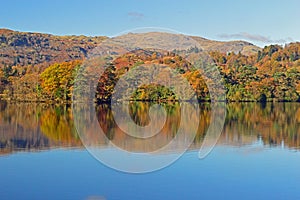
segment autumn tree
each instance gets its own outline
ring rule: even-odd
[[[82,62],[80,61],[72,61],[70,62],[56,63],[47,68],[41,75],[41,86],[44,93],[48,96],[50,100],[62,100],[67,101],[71,99],[74,82],[74,80],[76,73],[80,66]]]

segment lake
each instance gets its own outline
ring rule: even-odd
[[[211,120],[212,110],[210,104],[204,103],[199,104],[199,127],[196,134],[187,150],[180,158],[170,165],[157,171],[139,174],[124,173],[108,167],[99,161],[86,150],[87,143],[82,142],[83,136],[77,133],[76,118],[72,111],[72,106],[23,103],[14,103],[0,102],[0,199],[177,199],[300,199],[300,103],[226,103],[226,118],[222,132],[215,147],[205,158],[199,160],[199,150],[204,141]],[[95,106],[95,116],[106,137],[99,137],[92,131],[94,127],[86,127],[85,131],[90,138],[95,138],[96,147],[101,152],[114,156],[110,143],[129,152],[140,153],[151,152],[163,147],[175,138],[180,125],[182,112],[178,103],[162,104],[166,111],[166,120],[159,134],[148,138],[148,140],[132,138],[116,125],[111,107],[106,104]],[[147,126],[150,122],[149,111],[152,103],[131,102],[128,107],[130,115],[135,123],[142,126]],[[179,140],[176,146],[168,151],[161,154],[153,154],[152,157],[166,159],[179,153],[185,143]],[[183,112],[190,113],[189,118],[185,120],[191,122],[195,116],[192,105]],[[195,124],[185,123],[182,129],[187,133]],[[135,163],[125,163],[130,166]]]

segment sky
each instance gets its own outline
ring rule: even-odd
[[[28,0],[24,1],[20,0],[5,0],[1,2],[0,23],[0,28],[6,28],[19,31],[39,32],[48,33],[59,35],[100,35],[111,36],[118,35],[122,32],[141,27],[160,27],[174,30],[178,32],[190,35],[194,35],[216,40],[245,40],[260,46],[276,43],[282,44],[300,40],[300,0],[253,0],[249,1],[227,0],[187,0],[183,1],[159,0],[108,0],[104,1],[88,0],[83,1],[75,0],[56,0],[46,1]]]

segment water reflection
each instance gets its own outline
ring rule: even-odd
[[[3,154],[18,151],[33,151],[59,147],[68,147],[81,146],[80,140],[74,129],[74,127],[70,107],[64,106],[54,106],[43,104],[28,104],[24,103],[20,104],[1,102],[0,105],[0,153]]]
[[[62,106],[41,104],[17,104],[2,102],[0,104],[0,153],[5,154],[17,151],[33,151],[61,147],[82,147],[81,141],[75,130],[71,107],[66,105]],[[268,147],[279,146],[296,149],[300,148],[300,104],[296,103],[269,103],[265,104],[253,103],[229,103],[227,106],[227,115],[223,131],[218,144],[237,146],[252,144],[259,141]],[[127,135],[119,129],[115,122],[109,105],[103,104],[96,107],[96,110],[99,123],[106,135],[106,137],[118,146],[124,149],[137,152],[148,152],[159,148],[167,144],[175,137],[180,121],[180,106],[177,102],[170,104],[163,104],[167,112],[167,119],[159,135],[149,138],[145,144],[145,139],[137,139]],[[200,104],[200,119],[198,131],[193,143],[190,148],[199,150],[211,119],[211,109],[208,103]],[[132,119],[138,124],[143,126],[149,124],[149,117],[148,113],[151,103],[131,102],[129,108]],[[105,148],[107,145],[106,139],[95,136],[99,145]],[[193,106],[189,106],[190,110],[186,110],[189,114],[190,118],[196,117],[193,111]],[[87,131],[91,130],[96,127],[87,127]],[[183,130],[189,131],[188,125]]]
[[[99,123],[107,137],[116,146],[122,149],[132,152],[152,152],[160,149],[171,143],[174,139],[175,136],[181,137],[181,140],[176,140],[172,147],[174,151],[185,148],[189,140],[190,142],[189,136],[194,137],[196,127],[188,122],[198,121],[199,118],[197,114],[200,111],[195,109],[196,104],[188,104],[182,110],[179,103],[166,104],[162,103],[161,105],[166,111],[166,120],[164,125],[158,133],[151,137],[146,139],[142,138],[134,137],[124,132],[116,123],[113,117],[112,111],[109,105],[102,105],[97,108],[97,113]],[[144,103],[138,102],[133,102],[129,104],[129,112],[134,122],[142,126],[148,125],[150,123],[156,130],[155,126],[160,127],[160,123],[150,122],[149,110],[153,103],[148,102]],[[131,127],[126,118],[119,125],[127,130],[131,130]],[[208,128],[207,124],[199,127],[198,131],[202,136],[205,131],[203,130]],[[203,115],[209,107],[203,104],[200,115]],[[157,113],[158,122],[164,120],[163,116]],[[185,125],[180,130],[185,134],[178,135],[179,128],[181,124]],[[123,104],[118,107],[126,112],[127,107]],[[188,118],[181,119],[181,116],[183,111]],[[143,136],[144,132],[139,134]]]

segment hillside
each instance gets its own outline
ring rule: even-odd
[[[91,37],[83,36],[57,36],[49,34],[14,31],[6,29],[0,29],[0,67],[7,66],[13,66],[18,65],[22,66],[33,65],[45,65],[47,66],[53,63],[76,60],[81,60],[86,57],[89,51],[93,49],[108,37],[102,36]],[[169,49],[189,37],[184,35],[178,35],[174,36],[174,34],[157,32],[152,32],[148,33],[132,33],[114,38],[117,41],[121,39],[129,44],[138,44],[142,42],[150,47],[161,47],[165,49],[172,50],[174,49]],[[250,43],[242,41],[238,41],[222,42],[210,40],[201,37],[191,36],[191,44],[195,43],[196,46],[204,51],[210,52],[208,51],[232,52],[246,54],[252,54],[257,52],[260,48]],[[170,42],[170,38],[174,39]],[[157,41],[157,43],[153,43],[153,41]],[[168,37],[172,35],[173,37]]]
[[[256,53],[262,49],[248,42],[242,41],[233,41],[225,42],[210,40],[201,37],[195,36],[191,36],[180,34],[176,34],[160,32],[148,32],[146,33],[131,33],[116,37],[111,39],[116,43],[120,42],[130,46],[144,47],[158,49],[162,49],[170,51],[174,50],[174,46],[178,50],[185,50],[191,47],[196,47],[201,50],[206,52],[217,51],[224,53],[231,52],[237,53],[241,52],[243,54],[247,54],[247,55]]]
[[[57,62],[69,61],[73,60],[82,59],[86,56],[88,51],[94,48],[102,41],[107,37],[100,36],[98,37],[76,36],[57,36],[49,34],[36,33],[24,32],[19,32],[6,29],[0,29],[0,67],[5,65],[8,66],[19,65],[23,66],[30,65],[39,65],[44,64],[48,65]]]
[[[202,49],[208,52],[213,51],[217,51],[225,53],[227,52],[231,52],[238,53],[240,52],[245,55],[249,55],[257,53],[257,52],[262,49],[248,42],[244,41],[233,41],[225,42],[210,40],[204,38],[192,36],[192,38],[200,44],[201,44]]]
[[[59,36],[37,33],[24,33],[1,29],[0,34],[0,99],[5,100],[39,102],[47,101],[70,102],[73,96],[73,91],[89,91],[89,86],[84,82],[95,79],[98,83],[94,98],[99,102],[109,102],[114,92],[114,88],[122,76],[135,67],[140,66],[141,71],[132,75],[121,84],[123,91],[131,93],[128,83],[140,86],[129,99],[135,101],[175,101],[179,100],[174,92],[158,83],[154,84],[142,84],[143,81],[149,82],[153,78],[146,75],[149,71],[148,66],[154,65],[161,66],[156,73],[166,74],[164,70],[170,68],[186,79],[193,88],[194,93],[188,93],[185,89],[187,99],[183,100],[189,100],[190,94],[196,96],[199,101],[210,101],[211,99],[206,83],[208,80],[212,83],[216,81],[213,77],[205,79],[202,75],[203,71],[196,68],[187,60],[191,58],[200,58],[203,63],[204,70],[210,70],[212,65],[217,66],[221,76],[218,80],[222,80],[226,90],[226,101],[300,101],[300,42],[291,43],[284,46],[276,45],[267,46],[261,49],[247,42],[241,41],[221,42],[213,41],[198,37],[190,37],[185,35],[156,32],[142,33],[131,33],[105,40],[107,37]],[[110,56],[105,57],[107,66],[101,77],[97,77],[97,72],[93,67],[98,65],[95,60],[88,65],[82,65],[86,56],[91,55],[105,55],[108,52]],[[81,77],[82,84],[73,84],[77,76]],[[130,78],[136,76],[140,77],[140,81]],[[171,77],[164,76],[164,80],[171,80]],[[94,48],[101,44],[100,49]]]

